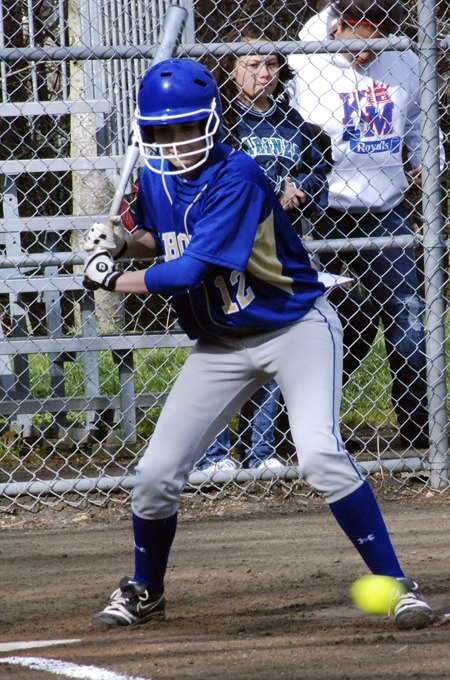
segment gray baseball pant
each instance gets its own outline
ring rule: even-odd
[[[136,483],[133,495],[133,513],[144,519],[163,519],[177,512],[180,495],[186,484],[190,472],[215,437],[232,419],[251,395],[271,378],[276,378],[285,400],[293,439],[298,457],[299,472],[303,480],[323,494],[328,503],[336,502],[354,491],[363,483],[363,479],[344,447],[339,427],[342,375],[342,328],[336,313],[325,298],[321,296],[310,311],[296,323],[275,331],[239,337],[223,336],[199,340],[186,360],[165,403],[146,451],[138,465]]]

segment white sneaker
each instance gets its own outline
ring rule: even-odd
[[[201,471],[206,473],[211,474],[220,470],[234,470],[238,467],[235,461],[230,457],[226,457],[216,462],[213,462],[206,466],[201,469]]]
[[[261,461],[256,465],[256,469],[268,469],[273,470],[282,468],[284,466],[282,462],[274,456],[272,457]]]

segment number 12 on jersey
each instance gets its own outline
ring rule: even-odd
[[[222,275],[217,276],[214,281],[217,288],[219,288],[224,303],[222,307],[225,314],[233,314],[245,308],[251,303],[255,296],[250,286],[246,287],[245,273],[235,270],[230,273],[230,284],[233,290],[230,295],[225,279]],[[235,298],[234,302],[232,297]]]

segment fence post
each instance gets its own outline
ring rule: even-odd
[[[439,112],[438,108],[439,94],[437,75],[437,63],[436,0],[419,0],[417,4],[418,39],[420,72],[422,123],[423,187],[423,233],[427,344],[427,375],[428,379],[430,426],[430,442],[429,459],[431,470],[430,487],[437,490],[446,487],[448,483],[448,450],[446,384],[445,334],[444,268],[445,246],[442,233],[442,208],[441,177],[439,155]]]

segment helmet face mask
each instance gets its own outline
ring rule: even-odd
[[[147,125],[145,119],[136,115],[135,128],[135,133],[140,153],[149,169],[160,174],[183,174],[199,167],[207,160],[209,153],[215,142],[215,137],[220,125],[220,119],[216,111],[211,111],[207,118],[198,120],[199,126],[204,132],[193,138],[187,135],[185,140],[165,143],[157,142],[155,138],[155,125],[162,125],[161,121],[153,125]],[[164,168],[164,160],[170,161],[172,165],[170,169]],[[173,123],[164,120],[164,125],[173,125],[182,126],[182,123]],[[190,163],[191,159],[196,159],[194,163]],[[159,165],[154,161],[160,161]],[[138,119],[143,122],[138,123]]]
[[[157,173],[170,175],[187,173],[201,166],[206,161],[213,146],[221,123],[221,112],[220,99],[216,83],[210,72],[198,62],[186,59],[171,59],[160,63],[150,69],[141,83],[137,108],[135,115],[134,130],[140,152],[150,170]],[[173,141],[164,142],[158,141],[153,128],[164,126],[177,126],[179,131],[184,124],[187,128],[185,139],[179,133]],[[198,122],[199,133],[189,134],[188,124]],[[169,167],[165,166],[165,161],[171,162]]]

